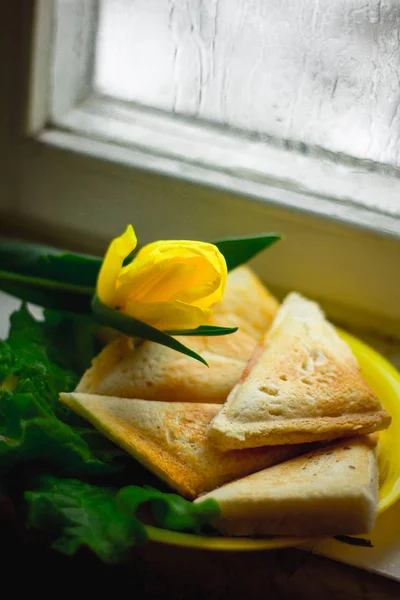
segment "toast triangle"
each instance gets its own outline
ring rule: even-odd
[[[373,527],[377,512],[378,498],[378,472],[376,462],[373,436],[359,436],[339,442],[334,442],[326,447],[316,450],[223,486],[199,498],[199,501],[208,498],[216,499],[223,513],[215,525],[223,534],[233,536],[272,535],[313,536],[367,533]]]
[[[222,452],[210,445],[206,435],[207,428],[219,409],[220,405],[189,403],[172,403],[102,396],[79,393],[61,393],[59,399],[75,412],[89,421],[106,436],[129,453],[140,463],[184,496],[188,498],[195,498],[200,494],[226,483],[295,456],[309,448],[305,446],[283,446],[253,449],[242,451]]]
[[[109,343],[93,361],[91,366],[83,376],[76,390],[80,392],[120,397],[165,401],[223,403],[240,376],[254,350],[273,320],[279,304],[249,267],[242,266],[230,272],[223,300],[213,308],[212,324],[240,328],[232,335],[212,337],[190,336],[178,339],[206,359],[210,368],[191,358],[163,346],[147,341],[137,343],[131,338],[122,335]]]
[[[341,339],[332,325],[328,322],[319,306],[296,293],[291,293],[282,304],[264,341],[258,348],[245,369],[240,380],[232,390],[221,410],[211,424],[208,434],[211,441],[223,450],[269,445],[299,443],[333,439],[358,434],[365,434],[388,427],[391,420],[378,399],[362,378],[358,363],[349,346]]]

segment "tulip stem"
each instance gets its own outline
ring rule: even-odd
[[[170,335],[123,313],[117,309],[104,305],[95,294],[92,301],[92,312],[95,319],[101,323],[132,337],[138,338],[154,342],[163,345],[195,359],[208,366],[204,358],[180,342]]]
[[[238,327],[222,327],[211,325],[203,325],[193,329],[181,329],[169,330],[163,331],[169,335],[178,336],[221,336],[228,335],[234,333],[238,330]]]
[[[53,279],[49,279],[12,272],[10,271],[0,270],[0,280],[9,283],[14,283],[30,285],[40,288],[62,291],[85,295],[90,295],[94,292],[93,287],[74,284],[67,282],[63,282]]]

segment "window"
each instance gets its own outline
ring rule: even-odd
[[[400,7],[393,2],[376,2],[327,0],[322,4],[313,0],[200,0],[194,3],[183,0],[100,0],[94,76],[95,89],[106,96],[175,114],[214,123],[258,136],[262,140],[286,141],[289,146],[300,149],[301,144],[397,167],[400,163],[399,143],[400,123],[398,82]]]
[[[281,2],[277,0],[205,0],[193,3],[182,0],[75,0],[58,0],[55,16],[56,34],[53,48],[52,119],[56,125],[129,148],[141,148],[143,161],[162,156],[180,163],[164,165],[166,173],[175,175],[185,162],[188,166],[186,174],[204,182],[205,173],[197,174],[195,166],[206,167],[216,186],[257,196],[266,196],[268,183],[309,195],[305,199],[285,194],[277,200],[297,209],[326,214],[326,204],[331,198],[330,214],[366,225],[371,216],[368,212],[348,210],[355,205],[374,209],[371,225],[376,228],[377,212],[382,230],[391,227],[386,215],[400,216],[399,182],[396,177],[397,159],[397,53],[394,41],[400,19],[400,9],[382,3],[379,14],[361,0],[341,2],[333,0],[322,11],[313,0]]]
[[[105,240],[122,230],[128,221],[133,221],[144,243],[159,236],[209,239],[264,230],[283,232],[286,241],[255,261],[257,270],[278,294],[294,288],[318,299],[333,317],[400,336],[400,284],[398,276],[400,253],[400,226],[398,46],[400,7],[395,1],[327,0],[323,4],[312,0],[198,0],[54,0],[33,0],[24,7],[6,8],[32,35],[32,51],[26,46],[25,57],[31,61],[13,77],[25,93],[25,140],[16,137],[10,167],[15,176],[6,216],[53,242],[87,250],[103,249]],[[2,56],[17,54],[18,40],[9,39]],[[10,95],[8,111],[22,114]]]

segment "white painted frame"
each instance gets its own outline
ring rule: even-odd
[[[332,317],[376,331],[400,336],[400,182],[397,172],[345,159],[339,163],[326,156],[322,160],[312,153],[303,154],[206,124],[202,125],[100,96],[92,88],[93,51],[96,28],[97,0],[69,0],[65,1],[31,0],[34,17],[31,21],[33,39],[30,65],[21,70],[21,79],[31,75],[26,101],[25,141],[16,139],[13,151],[16,184],[13,189],[15,200],[6,213],[11,222],[20,221],[43,237],[87,250],[102,250],[107,239],[121,231],[129,220],[133,222],[143,243],[161,236],[211,239],[228,235],[274,230],[284,233],[286,240],[255,261],[255,266],[262,277],[281,295],[294,288],[318,299]],[[57,59],[51,69],[54,47]],[[63,12],[61,21],[57,19],[57,11]],[[377,196],[385,200],[376,203]]]

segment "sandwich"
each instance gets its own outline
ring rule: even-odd
[[[186,498],[192,499],[225,483],[271,466],[307,450],[307,445],[296,445],[260,448],[227,452],[222,452],[210,445],[206,433],[208,426],[221,406],[213,404],[183,403],[177,402],[173,403],[101,396],[81,393],[62,393],[59,399],[75,412],[90,422],[106,436],[129,453],[145,467]]]
[[[221,410],[212,422],[208,431],[210,441],[222,450],[229,450],[269,445],[305,443],[370,433],[388,427],[391,419],[376,396],[363,379],[358,363],[349,346],[341,339],[333,326],[328,322],[319,306],[296,293],[290,293],[281,306],[269,331],[251,358],[238,383],[234,386]]]
[[[378,474],[375,453],[375,440],[367,436],[358,436],[315,450],[223,486],[201,497],[199,501],[208,498],[216,499],[223,513],[215,526],[223,535],[234,536],[290,535],[301,536],[315,536],[345,534],[363,534],[371,530],[376,519],[378,500]]]
[[[227,287],[222,302],[214,307],[213,324],[223,326],[239,326],[238,331],[230,335],[219,337],[184,337],[183,342],[207,360],[209,368],[191,358],[160,345],[146,341],[142,342],[125,336],[119,336],[109,343],[93,361],[90,369],[85,373],[76,390],[78,392],[129,398],[137,398],[170,402],[223,403],[234,385],[239,379],[251,355],[269,327],[278,308],[278,303],[249,268],[241,267],[229,272]]]

